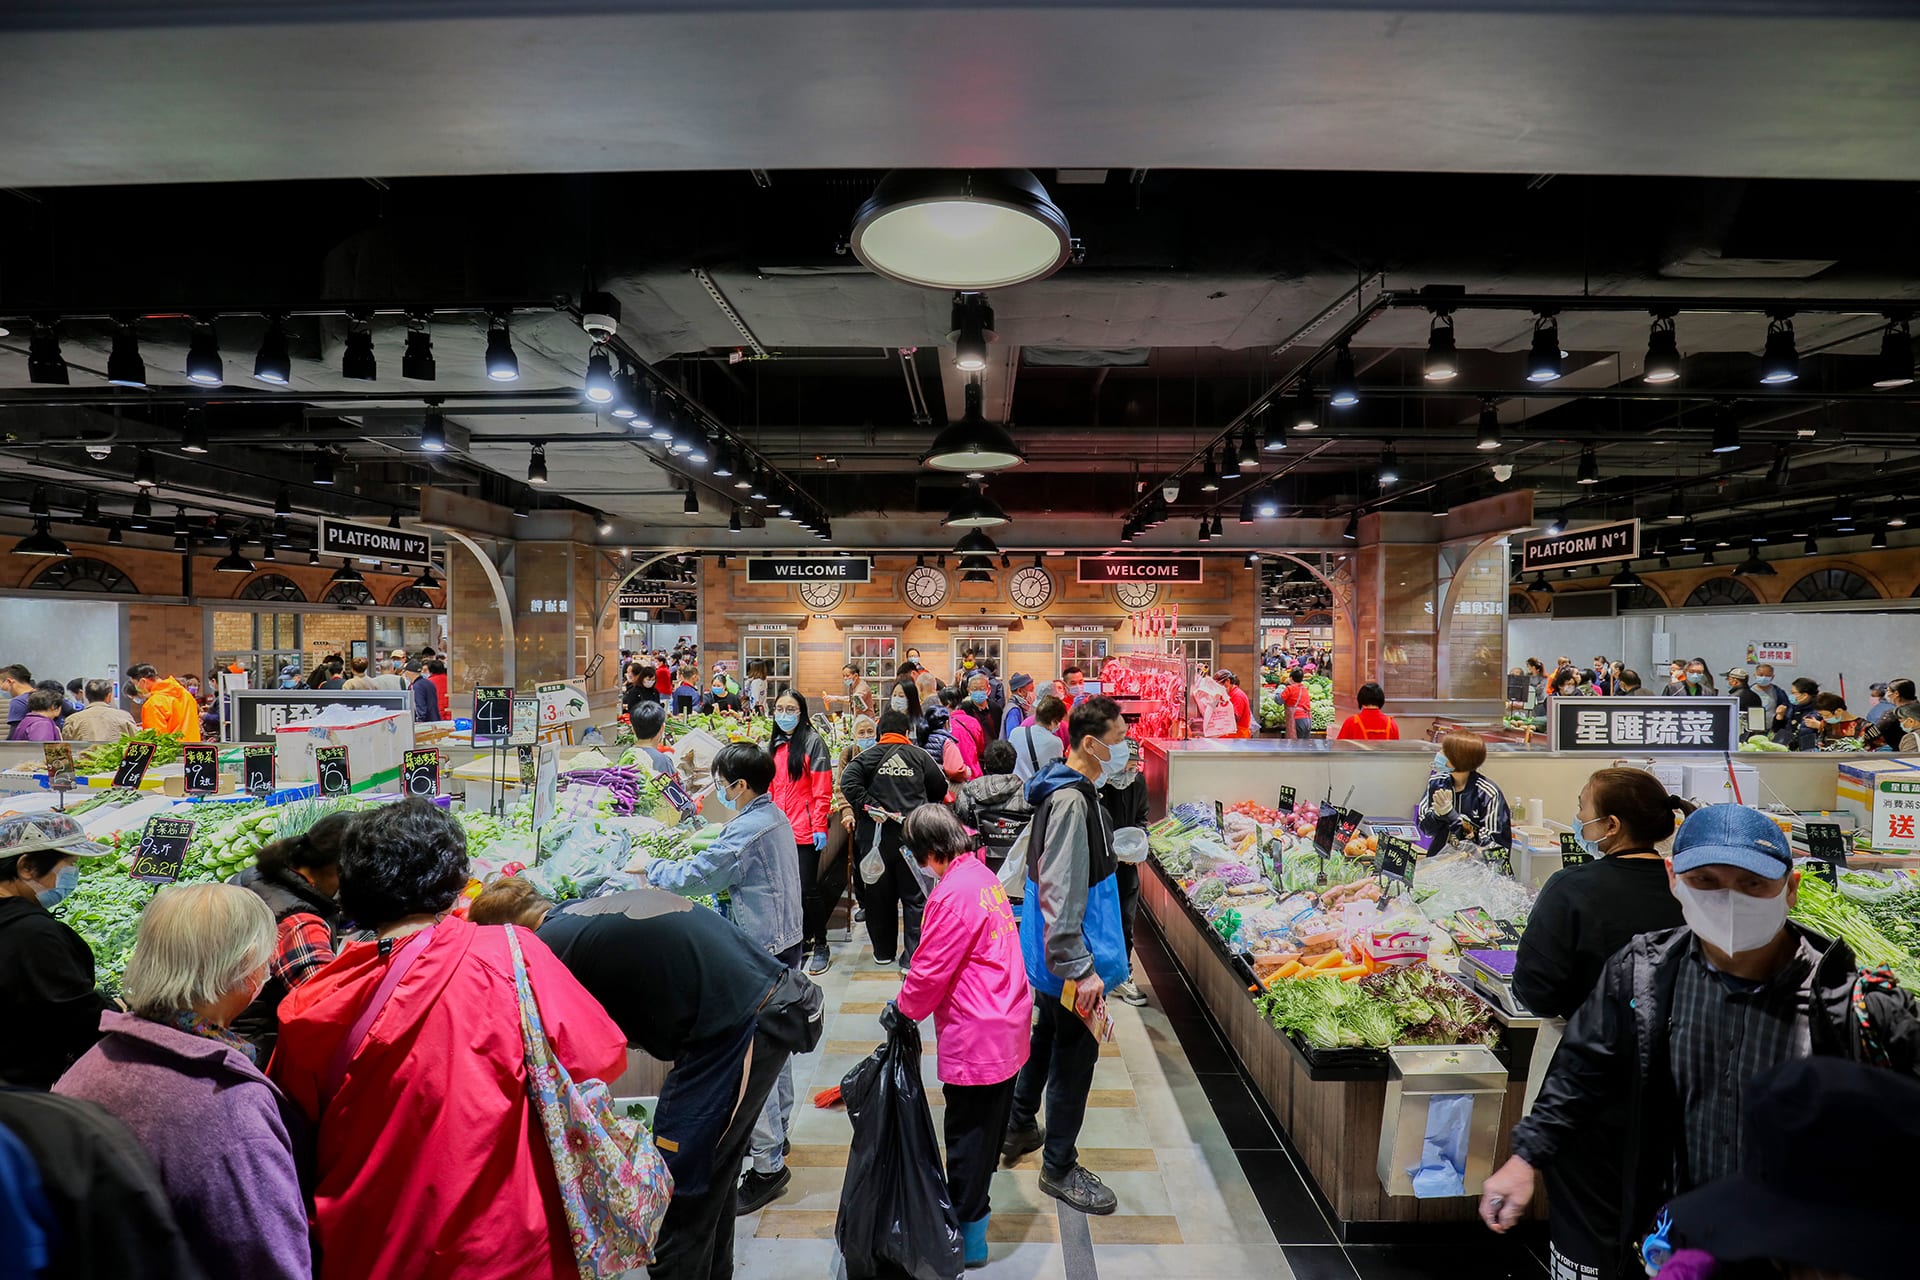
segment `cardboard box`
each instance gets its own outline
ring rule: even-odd
[[[162,792],[166,797],[181,798],[187,795],[184,776],[171,776],[162,779]],[[224,795],[233,793],[237,785],[236,775],[222,772],[219,776],[219,785],[216,794]]]
[[[352,791],[360,792],[399,781],[403,753],[415,746],[412,713],[383,711],[339,723],[300,722],[276,730],[277,763],[276,782],[286,787],[316,781],[314,748],[325,746],[346,746]]]
[[[1903,779],[1920,778],[1920,769],[1910,760],[1889,756],[1882,759],[1851,760],[1839,763],[1836,790],[1838,804],[1852,811],[1859,825],[1870,829],[1874,814],[1877,781],[1882,777],[1895,776]]]

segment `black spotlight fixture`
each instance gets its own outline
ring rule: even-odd
[[[267,327],[257,351],[253,374],[256,380],[275,385],[288,385],[291,374],[291,362],[283,317],[269,314]]]
[[[1134,522],[1130,520],[1123,524],[1119,540],[1124,543],[1132,543],[1136,535],[1136,527]]]
[[[206,454],[209,450],[209,440],[205,412],[196,408],[188,410],[183,419],[181,449],[183,453],[199,455]]]
[[[712,474],[719,478],[729,478],[735,474],[735,454],[730,442],[723,437],[717,441],[712,451]]]
[[[921,461],[922,465],[942,470],[982,473],[1005,469],[1025,463],[1025,455],[1004,426],[987,422],[983,413],[984,390],[979,382],[970,380],[965,389],[965,410],[962,417],[939,432]]]
[[[535,443],[531,446],[530,457],[526,477],[529,484],[546,485],[549,479],[544,443]]]
[[[152,502],[146,491],[142,490],[135,496],[131,508],[129,527],[137,531],[143,531],[149,528],[152,512]]]
[[[1458,374],[1458,362],[1455,342],[1454,319],[1451,311],[1437,310],[1432,313],[1428,345],[1423,362],[1423,375],[1426,381],[1439,382],[1452,380]]]
[[[1502,447],[1501,428],[1497,408],[1491,400],[1483,400],[1479,413],[1476,441],[1476,448],[1480,451],[1495,451]]]
[[[83,523],[96,524],[101,520],[101,512],[98,495],[90,494],[86,497],[81,518]]]
[[[606,348],[603,344],[596,344],[590,353],[583,383],[583,396],[590,404],[605,405],[612,403],[615,392],[611,361]]]
[[[1359,519],[1357,513],[1352,513],[1349,517],[1342,531],[1341,537],[1348,541],[1356,541],[1359,535]]]
[[[611,517],[602,512],[595,515],[595,527],[600,536],[610,536],[614,531],[614,523]]]
[[[740,508],[734,504],[731,509],[728,524],[728,532],[733,533],[740,533],[743,529]]]
[[[50,521],[44,517],[35,521],[32,532],[18,541],[12,549],[13,554],[41,557],[66,557],[71,555],[71,548],[51,532]]]
[[[55,322],[35,320],[29,342],[28,373],[30,382],[40,384],[69,385],[69,370],[61,351]]]
[[[124,544],[124,536],[122,524],[119,520],[110,520],[108,524],[107,545],[118,546]]]
[[[1717,557],[1714,549],[1708,548],[1703,553],[1701,562],[1702,566],[1712,566],[1717,564]]]
[[[1202,492],[1217,492],[1220,487],[1220,476],[1215,464],[1213,452],[1210,448],[1203,454],[1204,460],[1200,488]]]
[[[608,408],[609,415],[621,421],[631,423],[637,414],[637,386],[635,376],[622,359],[614,380],[614,393]]]
[[[183,372],[189,381],[201,386],[219,386],[224,384],[224,367],[217,340],[213,317],[203,317],[194,319]]]
[[[1725,454],[1738,451],[1741,447],[1741,432],[1738,422],[1729,417],[1716,423],[1713,429],[1711,451],[1715,454]]]
[[[1670,313],[1656,313],[1651,321],[1647,349],[1643,364],[1643,378],[1645,382],[1658,385],[1677,381],[1681,373],[1681,357],[1677,347],[1677,336],[1674,316]]]
[[[217,572],[237,574],[252,573],[255,568],[254,563],[241,553],[241,539],[239,535],[229,537],[227,554],[217,561],[214,567]]]
[[[1242,474],[1259,469],[1262,451],[1256,438],[1253,428],[1250,423],[1243,430],[1237,454],[1238,469]],[[1284,438],[1280,441],[1284,448]]]
[[[1318,404],[1310,380],[1303,380],[1297,388],[1294,396],[1292,417],[1293,429],[1300,432],[1312,432],[1319,428]]]
[[[370,313],[361,312],[349,312],[349,326],[346,336],[341,371],[343,377],[350,380],[371,381],[377,377],[377,363],[373,344]]]
[[[1790,478],[1791,452],[1788,446],[1782,445],[1776,447],[1766,479],[1767,484],[1776,487],[1784,487]]]
[[[1261,519],[1273,519],[1279,516],[1281,507],[1279,495],[1274,486],[1270,484],[1261,487],[1256,496],[1254,506],[1254,514]]]
[[[423,417],[419,447],[424,452],[439,453],[447,451],[448,444],[443,414],[438,405],[429,405]]]
[[[517,381],[519,374],[517,356],[512,344],[509,328],[508,313],[503,311],[490,314],[484,363],[488,380],[499,382]]]
[[[1435,518],[1442,518],[1451,514],[1451,505],[1444,485],[1436,483],[1429,492],[1428,513]]]
[[[1380,488],[1390,488],[1401,481],[1396,447],[1390,443],[1383,448],[1377,471],[1377,480]]]
[[[993,331],[994,317],[992,307],[982,293],[956,292],[952,301],[950,341],[955,345],[954,368],[965,373],[979,372],[987,368],[988,346],[995,336]]]
[[[1806,538],[1803,545],[1803,555],[1814,556],[1820,554],[1819,542],[1816,535],[1809,533]]]
[[[1565,512],[1561,511],[1552,516],[1544,527],[1544,533],[1549,537],[1558,537],[1566,531],[1568,521]]]
[[[1284,422],[1281,409],[1276,405],[1270,405],[1267,410],[1265,423],[1261,438],[1261,447],[1263,452],[1274,453],[1285,451],[1289,446],[1286,438]]]
[[[1332,374],[1329,386],[1329,403],[1335,407],[1344,408],[1358,404],[1359,392],[1354,360],[1348,342],[1342,341],[1336,349]]]
[[[1879,550],[1887,549],[1889,545],[1889,539],[1887,533],[1883,530],[1876,530],[1870,541],[1870,549]]]
[[[1526,367],[1527,381],[1544,384],[1558,379],[1564,374],[1564,354],[1560,346],[1556,314],[1550,313],[1536,313],[1534,320],[1534,330]]]
[[[1255,490],[1249,489],[1243,496],[1239,509],[1237,523],[1244,525],[1251,524],[1255,521],[1257,512],[1257,504]]]
[[[50,516],[50,501],[47,489],[44,485],[36,485],[30,496],[28,511],[29,516]]]
[[[512,515],[518,519],[526,519],[530,517],[530,508],[527,493],[523,491],[516,496]]]
[[[1765,385],[1783,385],[1797,380],[1799,376],[1799,359],[1791,313],[1779,313],[1770,317],[1761,363],[1760,382]]]
[[[698,514],[700,510],[697,491],[690,483],[684,497],[682,510],[684,514]]]
[[[335,484],[335,466],[333,454],[327,449],[319,449],[313,454],[310,482],[317,486],[331,486]]]
[[[1211,540],[1211,519],[1204,515],[1199,519],[1197,535],[1199,541],[1204,542]]]
[[[115,328],[111,350],[107,365],[107,381],[114,385],[133,388],[143,388],[147,385],[144,361],[141,355],[134,320],[131,316],[114,319]]]
[[[663,394],[655,397],[654,409],[648,425],[649,439],[668,446],[677,437],[679,429],[679,415],[671,398]]]
[[[1217,512],[1212,516],[1211,525],[1211,530],[1213,538],[1218,539],[1224,537],[1224,525],[1221,517]]]
[[[1220,477],[1224,480],[1240,478],[1242,470],[1240,459],[1233,447],[1231,435],[1220,444],[1219,455],[1220,462],[1219,471]]]
[[[435,381],[436,371],[430,328],[431,313],[424,310],[408,311],[406,318],[407,329],[401,369],[403,378],[415,381]]]
[[[141,488],[152,488],[157,486],[156,470],[152,455],[146,447],[142,446],[136,450],[136,458],[132,481]]]
[[[1665,520],[1678,522],[1686,519],[1684,492],[1676,488],[1670,495],[1664,518]]]
[[[320,555],[317,546],[310,545],[309,550],[307,563],[311,566],[317,566],[321,564]]]
[[[1915,379],[1915,365],[1909,317],[1903,314],[1888,315],[1876,367],[1876,374],[1872,385],[1877,389],[1894,389],[1912,384]]]
[[[1599,481],[1596,453],[1592,445],[1585,445],[1582,449],[1575,483],[1584,486],[1598,485]]]

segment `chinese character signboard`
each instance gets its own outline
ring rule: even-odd
[[[1877,783],[1873,811],[1872,848],[1885,851],[1920,850],[1920,795],[1920,780],[1879,779]]]
[[[1550,745],[1553,750],[1621,753],[1633,755],[1661,753],[1727,753],[1737,746],[1737,702],[1731,698],[1600,698],[1558,697],[1550,700]]]
[[[1788,641],[1756,641],[1748,644],[1746,661],[1750,664],[1764,663],[1778,665],[1795,665],[1795,645]]]

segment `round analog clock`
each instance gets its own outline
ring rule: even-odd
[[[1158,585],[1150,583],[1122,583],[1113,586],[1113,593],[1116,603],[1128,611],[1137,611],[1152,607],[1158,598]]]
[[[937,607],[943,603],[948,593],[948,582],[945,574],[935,567],[920,565],[908,571],[903,584],[903,592],[909,604],[920,610],[929,610]]]
[[[820,581],[802,583],[798,588],[801,601],[810,608],[816,610],[826,610],[837,606],[841,601],[844,591],[844,585],[839,583]]]
[[[1035,565],[1020,570],[1012,576],[1009,585],[1010,596],[1016,607],[1029,612],[1042,610],[1050,601],[1054,593],[1053,579],[1046,569]]]

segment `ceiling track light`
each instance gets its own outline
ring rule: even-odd
[[[1259,519],[1276,519],[1280,513],[1280,503],[1279,494],[1272,485],[1266,485],[1259,490],[1255,499],[1254,512]]]
[[[324,448],[314,452],[311,468],[311,483],[317,486],[331,486],[335,484],[335,465],[332,453]]]
[[[1444,486],[1436,483],[1429,492],[1428,507],[1428,514],[1434,518],[1443,518],[1451,514],[1451,506]]]
[[[1799,359],[1791,313],[1777,313],[1770,317],[1761,363],[1759,381],[1764,385],[1783,385],[1797,380],[1799,376]]]
[[[697,492],[693,486],[689,484],[683,502],[682,510],[684,514],[698,514],[700,510]]]
[[[730,533],[739,533],[743,531],[743,525],[740,509],[737,504],[732,506],[727,527]]]
[[[1348,518],[1341,535],[1344,540],[1351,541],[1357,541],[1359,534],[1359,519],[1357,513],[1352,513]]]
[[[345,340],[341,370],[343,378],[360,381],[373,381],[377,376],[377,364],[371,330],[371,313],[364,311],[348,312],[349,325]]]
[[[122,525],[119,520],[112,520],[108,522],[107,544],[113,546],[124,545],[124,534]]]
[[[1886,523],[1888,528],[1906,528],[1909,522],[1905,509],[1900,509],[1887,519]]]
[[[1552,516],[1544,527],[1544,533],[1549,537],[1558,537],[1566,531],[1568,520],[1565,512],[1561,511]]]
[[[547,463],[544,443],[534,443],[531,447],[526,479],[529,484],[544,485],[549,482]]]
[[[1260,464],[1262,451],[1256,438],[1252,425],[1249,423],[1243,431],[1240,442],[1237,456],[1238,468],[1241,473],[1258,470]],[[1280,444],[1284,449],[1284,438]]]
[[[637,384],[635,375],[622,360],[614,380],[614,392],[608,408],[609,415],[618,420],[631,423],[637,415]]]
[[[1687,518],[1685,507],[1685,499],[1683,491],[1676,489],[1671,492],[1664,517],[1668,521],[1681,521]]]
[[[423,416],[419,447],[424,452],[439,453],[447,451],[448,443],[443,414],[437,403],[429,405]]]
[[[615,528],[613,520],[605,512],[597,513],[594,518],[596,530],[599,535],[604,537],[612,535]],[[689,496],[693,492],[690,487]]]
[[[1910,385],[1915,381],[1915,363],[1909,317],[1903,314],[1893,314],[1888,316],[1876,365],[1876,374],[1872,385],[1877,389],[1893,389]]]
[[[145,366],[140,350],[134,317],[115,318],[115,329],[107,367],[107,379],[110,384],[132,388],[143,388],[147,386]]]
[[[83,523],[96,524],[101,520],[101,512],[98,495],[89,494],[85,501],[81,518]]]
[[[156,468],[151,452],[144,446],[137,448],[133,478],[133,483],[142,488],[152,488],[157,486]]]
[[[487,379],[497,382],[512,382],[519,378],[518,359],[512,344],[509,327],[509,312],[490,313],[484,364]]]
[[[317,546],[310,546],[308,554],[308,565],[313,566],[317,566],[321,564],[320,555]]]
[[[1243,495],[1239,509],[1237,523],[1244,525],[1251,524],[1255,521],[1257,510],[1256,500],[1254,491],[1250,490]]]
[[[189,381],[202,386],[220,386],[224,384],[224,364],[219,350],[213,317],[200,317],[193,321],[189,346],[184,365],[184,373]]]
[[[1810,534],[1806,537],[1803,547],[1803,554],[1811,556],[1820,554],[1819,544],[1816,535]]]
[[[720,438],[713,453],[712,475],[721,478],[732,477],[735,473],[735,455],[731,444],[724,438]]]
[[[1399,483],[1401,478],[1399,470],[1396,448],[1390,443],[1383,448],[1377,472],[1377,480],[1381,488],[1389,488]]]
[[[61,351],[57,330],[57,321],[35,320],[33,324],[29,344],[28,369],[29,381],[33,383],[64,386],[69,384],[69,369]]]
[[[596,343],[590,352],[583,384],[583,396],[587,402],[597,405],[606,405],[612,401],[615,393],[611,362],[606,345]]]
[[[1671,313],[1656,313],[1650,324],[1648,345],[1643,364],[1643,380],[1650,384],[1660,385],[1677,381],[1681,374],[1681,357],[1677,347],[1677,335],[1674,317]]]
[[[1211,525],[1211,532],[1214,539],[1223,538],[1225,533],[1222,518],[1217,512],[1212,516]]]
[[[1295,391],[1292,416],[1294,430],[1300,432],[1312,432],[1319,428],[1319,406],[1310,381],[1304,379]]]
[[[951,310],[951,328],[947,339],[955,346],[954,367],[961,372],[980,372],[986,368],[988,357],[988,345],[995,339],[993,310],[983,293],[955,292]]]
[[[1870,543],[1870,549],[1877,550],[1887,549],[1889,545],[1889,539],[1887,533],[1883,530],[1877,530],[1872,536]]]
[[[1741,447],[1741,430],[1738,422],[1729,418],[1716,423],[1712,435],[1711,452],[1715,454],[1725,454],[1738,451]]]
[[[1289,447],[1286,435],[1282,412],[1278,406],[1268,405],[1265,423],[1261,438],[1262,451],[1268,453],[1276,453],[1284,451]]]
[[[1219,491],[1220,485],[1220,476],[1215,464],[1213,452],[1210,448],[1203,455],[1204,459],[1202,477],[1200,485],[1201,491],[1210,493]]]
[[[182,429],[181,452],[196,455],[203,455],[209,452],[209,439],[205,411],[197,408],[192,408],[185,413]]]
[[[436,364],[434,359],[430,326],[432,313],[423,309],[407,312],[406,321],[407,328],[401,369],[403,379],[430,382],[436,380]]]
[[[290,382],[291,361],[283,317],[275,314],[268,316],[268,324],[256,354],[253,376],[256,380],[270,384],[284,386]]]
[[[1423,375],[1426,381],[1440,382],[1452,380],[1459,372],[1452,311],[1436,309],[1432,314],[1428,344],[1423,363]]]
[[[1713,548],[1708,548],[1703,554],[1701,564],[1704,566],[1714,566],[1717,562],[1717,557]]]
[[[1335,407],[1346,408],[1358,404],[1359,392],[1354,360],[1348,342],[1342,341],[1336,349],[1332,374],[1329,385],[1329,403]]]
[[[149,527],[152,511],[152,502],[146,491],[143,490],[136,494],[131,507],[131,516],[128,526],[137,531],[144,531]]]
[[[28,512],[32,516],[50,516],[50,502],[47,489],[44,485],[36,485],[30,497]]]
[[[677,437],[679,429],[679,416],[672,399],[664,395],[655,397],[654,409],[648,429],[649,439],[669,446]]]
[[[1527,360],[1526,375],[1528,382],[1544,383],[1558,380],[1564,372],[1564,354],[1560,345],[1556,314],[1552,312],[1535,313],[1533,336]]]
[[[1592,486],[1600,483],[1595,449],[1590,444],[1582,447],[1576,480],[1576,484],[1584,486]]]
[[[1482,401],[1479,413],[1476,441],[1476,449],[1480,451],[1495,451],[1502,447],[1501,429],[1497,408],[1491,400]]]
[[[1243,473],[1239,455],[1234,451],[1231,436],[1222,441],[1219,450],[1219,475],[1222,480],[1236,479]]]
[[[1197,535],[1199,541],[1204,542],[1211,540],[1211,521],[1210,517],[1203,515],[1199,521]]]

